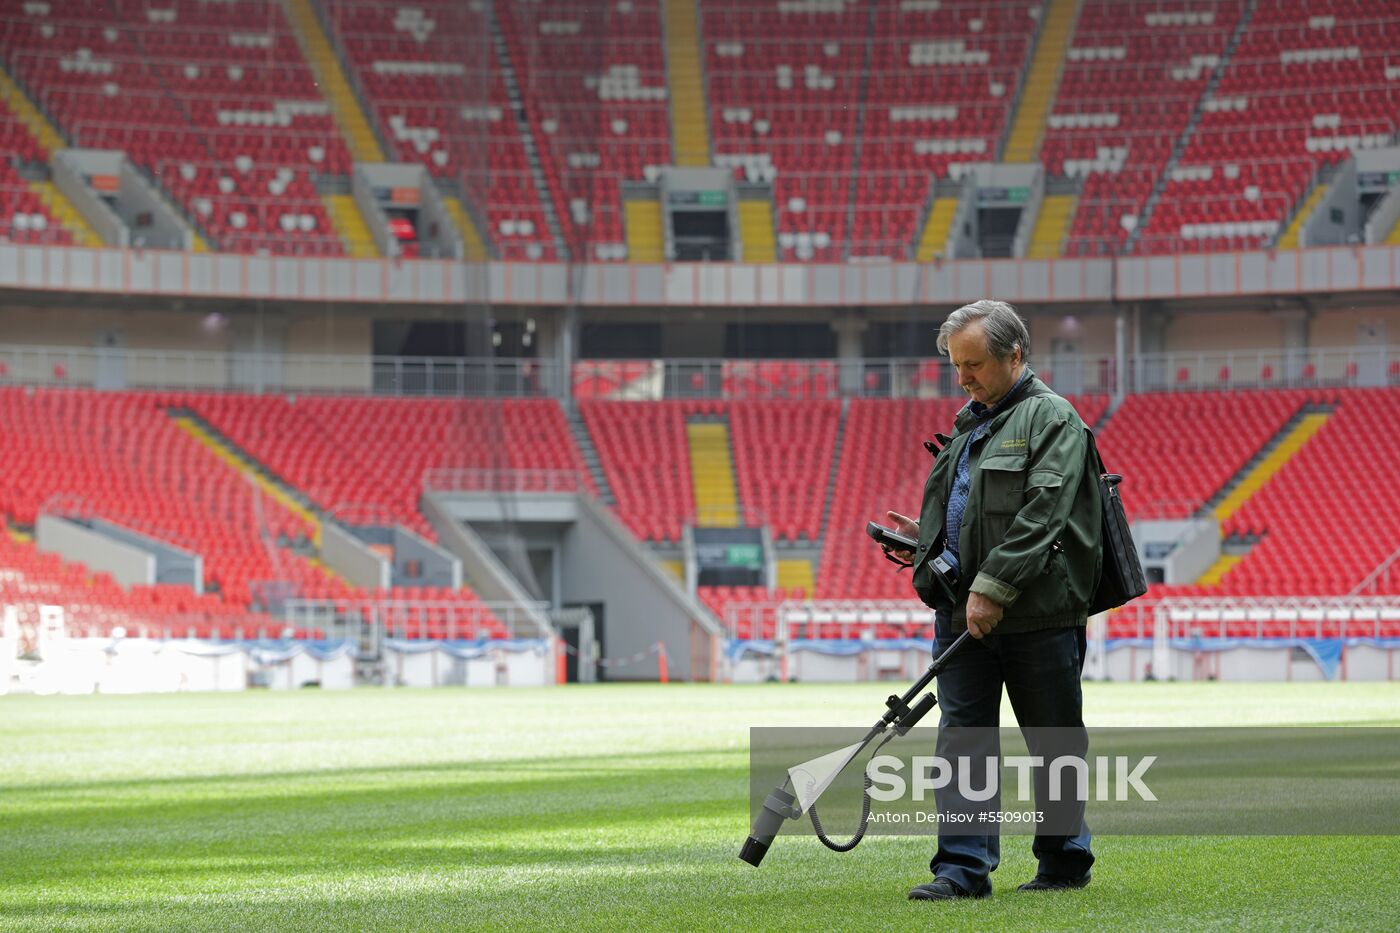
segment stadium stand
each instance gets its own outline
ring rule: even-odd
[[[770,639],[774,637],[776,628],[776,611],[771,604],[788,599],[801,599],[807,595],[800,590],[792,591],[781,589],[769,590],[762,587],[725,587],[704,586],[696,588],[698,597],[720,620],[728,620],[730,606],[741,608],[764,604],[750,613],[739,613],[731,632],[732,637],[740,639]]]
[[[730,403],[728,413],[733,435],[734,465],[740,499],[748,514],[760,515],[777,541],[817,541],[840,421],[840,402],[832,400],[806,402],[784,401],[737,401]]]
[[[400,160],[421,162],[438,178],[456,182],[467,199],[485,219],[495,252],[501,259],[550,261],[562,258],[551,234],[542,194],[531,171],[524,137],[516,124],[514,107],[496,56],[489,6],[444,0],[428,0],[403,9],[370,0],[325,0],[322,6],[328,31],[340,50],[390,152]]]
[[[50,243],[64,245],[71,243],[71,236],[48,210],[39,197],[8,162],[0,162],[0,238],[17,243]],[[8,134],[16,133],[16,123],[5,123],[2,130]],[[19,125],[18,132],[28,139],[28,131]]]
[[[1226,595],[1348,593],[1393,552],[1400,537],[1400,489],[1394,481],[1400,458],[1400,393],[1382,389],[1353,389],[1309,394],[1306,401],[1314,406],[1333,409],[1326,425],[1223,525],[1224,535],[1259,539],[1242,562],[1224,577],[1216,591]]]
[[[740,179],[772,183],[781,259],[828,261],[841,260],[848,237],[855,147],[859,128],[861,73],[866,59],[870,12],[864,3],[789,4],[768,0],[759,4],[741,0],[712,0],[700,4],[701,30],[704,39],[714,163],[731,167]]]
[[[833,363],[824,361],[800,362],[773,360],[725,360],[721,366],[722,391],[725,397],[733,399],[826,399],[832,396],[837,384],[837,366]]]
[[[294,488],[306,494],[327,516],[368,514],[395,521],[432,540],[437,536],[418,508],[426,472],[433,469],[536,471],[564,470],[581,475],[586,486],[591,483],[558,405],[552,401],[508,400],[369,399],[345,397],[288,397],[207,394],[188,398],[188,404],[220,432]]]
[[[174,195],[189,216],[221,249],[338,256],[344,252],[316,192],[315,180],[320,174],[347,175],[351,162],[278,4],[260,0],[233,5],[175,1],[160,8],[117,4],[99,6],[4,0],[0,12],[8,68],[74,146],[120,149]]]
[[[1115,251],[1126,241],[1169,160],[1176,140],[1185,130],[1243,12],[1240,0],[1199,3],[1125,3],[1120,0],[1085,0],[1066,60],[1055,108],[1047,123],[1040,157],[1049,175],[1082,179],[1082,193],[1066,245],[1066,255],[1091,255]]]
[[[579,409],[596,448],[608,483],[617,498],[617,516],[639,539],[671,543],[680,539],[683,524],[695,514],[685,423],[688,415],[721,410],[723,403],[663,401],[654,403],[595,401],[579,403]]]
[[[66,244],[71,243],[71,237],[25,180],[16,170],[15,164],[23,165],[43,161],[45,157],[43,150],[28,128],[0,95],[0,150],[8,154],[8,158],[0,161],[0,239],[21,243],[43,243]],[[8,80],[0,76],[0,89],[9,90]]]
[[[1393,78],[1393,52],[1400,44],[1400,18],[1388,0],[1355,0],[1318,6],[1282,0],[1258,0],[1249,26],[1213,92],[1203,100],[1200,122],[1171,173],[1138,250],[1150,253],[1258,248],[1271,245],[1314,186],[1324,183],[1319,170],[1346,159],[1353,150],[1389,144],[1400,127],[1400,91]]]
[[[1112,470],[1126,476],[1119,490],[1130,519],[1186,517],[1195,513],[1273,437],[1303,405],[1306,393],[1295,391],[1238,393],[1218,392],[1129,395],[1098,436],[1101,454]],[[1229,424],[1229,431],[1209,430],[1206,425]]]
[[[567,234],[572,256],[591,261],[625,259],[621,181],[641,181],[652,169],[672,163],[667,87],[658,0],[631,0],[609,8],[601,5],[498,4],[497,16],[529,114],[529,131],[543,156],[543,170],[553,197],[554,210]]]
[[[1077,191],[1064,250],[1070,256],[1296,246],[1286,232],[1325,189],[1327,169],[1356,150],[1392,142],[1400,123],[1390,52],[1400,41],[1400,18],[1385,0],[1303,5],[1281,0],[1084,0],[1075,20],[1038,154],[1050,178]],[[700,0],[694,7],[698,29],[668,39],[699,42],[711,160],[745,180],[771,184],[780,261],[913,256],[938,184],[956,180],[967,165],[1001,158],[1045,5],[1026,0],[877,3],[870,0]],[[299,0],[303,29],[324,30],[336,62],[387,158],[422,162],[483,227],[494,255],[505,260],[626,259],[622,185],[648,180],[674,159],[662,0],[631,0],[611,6],[421,2],[402,7],[373,0]],[[226,4],[179,0],[160,5],[77,6],[38,0],[0,0],[0,52],[10,76],[72,145],[122,149],[170,194],[215,250],[339,256],[346,250],[322,197],[346,190],[352,156],[328,101],[340,91],[319,86],[282,4],[266,0]],[[73,238],[10,168],[0,169],[0,236],[23,242],[68,243]],[[11,160],[33,165],[45,159],[29,132],[5,112],[0,127]],[[939,194],[938,230],[951,218],[951,187]]]
[[[29,390],[0,388],[0,442],[12,465],[0,487],[0,511],[16,526],[31,527],[41,512],[106,519],[202,555],[209,594],[198,598],[186,587],[135,588],[126,596],[110,587],[94,589],[83,624],[113,626],[140,619],[148,626],[228,635],[232,630],[268,626],[266,583],[291,584],[290,596],[335,601],[341,612],[377,613],[407,638],[473,634],[505,635],[506,628],[472,591],[399,586],[372,593],[351,585],[306,557],[313,530],[308,522],[241,477],[177,425],[169,411],[210,403],[210,396],[151,393],[99,393],[76,390]],[[356,414],[324,398],[327,423],[343,432],[350,427],[409,457],[434,422],[456,424],[469,433],[473,425],[460,408],[443,417],[432,403],[421,402],[422,415],[399,416],[397,433],[381,420],[370,433],[363,419],[384,415],[385,408]],[[49,585],[86,585],[87,573],[34,551],[33,545],[13,542],[3,564]],[[525,403],[513,429],[518,464],[546,444],[534,431],[561,413],[539,408],[553,403]],[[265,410],[264,420],[250,419],[265,431],[292,430],[307,436],[316,424],[278,416],[279,400],[270,397],[222,396],[234,410]],[[333,458],[343,479],[328,490],[360,490],[358,461],[331,454],[313,439],[299,449],[308,456],[305,476],[324,478],[335,471],[315,472]],[[399,485],[390,484],[380,504],[402,507]],[[286,454],[288,466],[299,462],[289,449],[270,443],[265,450]],[[418,516],[404,512],[404,522],[427,532]],[[567,438],[567,428],[547,440],[550,447]],[[413,486],[421,492],[421,472]]]
[[[855,168],[854,214],[849,243],[849,256],[906,259],[915,241],[934,178],[954,178],[968,164],[995,160],[1018,92],[1019,78],[1033,39],[1040,4],[1027,2],[998,3],[963,2],[930,4],[878,3],[873,6],[873,33],[868,60],[872,69],[864,96]]]
[[[208,638],[234,638],[240,633],[251,634],[259,629],[280,633],[286,624],[281,620],[234,605],[214,594],[197,595],[187,586],[166,585],[121,587],[106,573],[90,573],[82,565],[65,561],[56,554],[41,552],[30,542],[19,541],[0,533],[0,603],[16,607],[17,621],[26,626],[39,623],[41,606],[63,606],[67,630],[74,635],[105,635],[119,628],[131,636],[162,636]],[[295,637],[314,637],[320,633],[298,629]]]
[[[11,464],[0,490],[0,508],[17,524],[32,527],[39,513],[54,506],[83,515],[98,515],[204,555],[207,577],[226,601],[245,607],[255,602],[254,583],[287,579],[315,595],[344,595],[346,585],[310,565],[286,547],[299,539],[309,539],[310,528],[274,501],[247,486],[178,428],[163,408],[173,400],[146,394],[110,394],[64,390],[28,392],[0,388],[3,442]]]
[[[23,537],[0,536],[0,594],[32,613],[49,598],[76,607],[76,624],[230,637],[234,630],[279,624],[264,612],[263,581],[290,581],[298,595],[334,601],[340,613],[378,613],[410,638],[459,635],[465,617],[475,632],[505,635],[506,629],[471,592],[401,588],[372,594],[351,586],[307,559],[312,525],[236,473],[176,424],[170,410],[191,410],[324,513],[365,510],[432,536],[416,505],[426,469],[565,471],[593,487],[557,401],[508,401],[131,393],[0,388],[0,442],[11,464],[0,484],[0,509],[12,527],[27,528],[41,512],[108,519],[203,554],[211,593],[170,586],[119,588],[111,579],[39,552]],[[1153,588],[1153,596],[1346,595],[1389,555],[1400,536],[1400,490],[1383,464],[1400,463],[1400,394],[1381,388],[1129,395],[1099,432],[1108,467],[1128,475],[1121,492],[1133,517],[1186,517],[1206,510],[1306,412],[1321,412],[1328,420],[1223,520],[1222,535],[1250,551],[1216,584]],[[928,462],[888,456],[890,438],[916,442],[951,423],[962,399],[851,399],[842,425],[841,403],[834,400],[585,401],[579,405],[625,525],[645,541],[674,543],[695,509],[686,445],[686,420],[726,418],[732,427],[738,499],[768,523],[777,541],[821,547],[812,588],[702,587],[697,595],[723,620],[729,607],[805,599],[908,599],[908,578],[883,561],[861,530],[889,507],[914,509]],[[1104,420],[1106,396],[1072,398],[1088,423]],[[754,637],[771,637],[772,613],[741,616]],[[1137,623],[1124,618],[1111,633],[1126,637]],[[834,475],[825,527],[823,494]],[[1364,448],[1346,440],[1363,435],[1373,440]]]
[[[955,398],[919,400],[853,400],[850,405],[816,582],[816,595],[820,598],[908,599],[909,591],[908,575],[895,573],[895,566],[885,561],[864,533],[865,522],[881,519],[888,508],[908,514],[918,508],[931,460],[912,447],[939,431],[946,431],[964,402]],[[1070,399],[1089,425],[1098,422],[1109,400],[1099,395]],[[891,439],[899,439],[904,456],[890,456]]]

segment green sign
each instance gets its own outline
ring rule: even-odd
[[[1029,200],[1029,187],[1023,186],[1019,187],[984,187],[978,189],[978,199],[980,203],[1008,203],[1017,204],[1024,203]]]
[[[756,568],[760,567],[762,563],[762,554],[760,545],[754,544],[732,544],[726,546],[725,559],[730,566]]]
[[[682,190],[668,192],[668,200],[672,205],[711,208],[721,208],[727,205],[728,201],[727,191],[721,190]]]

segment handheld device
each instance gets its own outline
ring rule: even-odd
[[[898,550],[916,551],[918,547],[918,542],[898,533],[892,529],[872,521],[867,523],[866,533],[879,544]]]

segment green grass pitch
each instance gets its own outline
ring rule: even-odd
[[[906,889],[927,879],[931,838],[870,838],[852,854],[829,853],[810,837],[780,837],[760,870],[735,858],[747,831],[747,728],[752,725],[866,725],[879,714],[888,685],[607,685],[530,690],[396,690],[119,697],[0,697],[0,930],[458,929],[481,926],[532,929],[995,929],[1395,929],[1400,915],[1400,837],[1100,837],[1092,886],[1069,894],[1023,895],[1013,889],[1034,873],[1029,836],[1007,836],[992,900],[949,904],[907,902]],[[1400,724],[1400,685],[1087,684],[1085,717],[1092,725]]]

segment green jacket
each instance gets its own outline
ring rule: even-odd
[[[954,631],[965,627],[967,593],[982,593],[1006,608],[995,632],[1002,634],[1086,624],[1088,606],[1101,575],[1102,521],[1099,489],[1094,470],[1087,469],[1088,448],[1087,427],[1072,406],[1031,373],[1008,408],[991,419],[987,431],[969,450],[971,485],[959,537],[960,575],[954,606],[939,605],[929,560],[942,552],[947,506],[957,463],[977,421],[966,407],[958,414],[953,435],[936,459],[925,485],[920,517],[919,548],[914,559],[913,585],[925,603],[945,612],[951,609]]]

